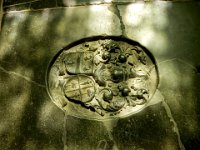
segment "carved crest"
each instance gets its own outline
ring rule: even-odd
[[[117,41],[110,39],[99,39],[99,40],[84,42],[69,49],[64,50],[57,59],[50,69],[49,82],[51,82],[50,90],[56,95],[66,102],[71,104],[76,108],[83,110],[84,109],[90,112],[96,113],[103,117],[104,116],[114,116],[119,114],[123,111],[134,109],[138,106],[147,103],[155,92],[157,85],[157,74],[155,64],[147,54],[143,48],[138,45],[132,45],[123,41]]]

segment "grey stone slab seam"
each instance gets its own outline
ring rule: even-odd
[[[42,84],[35,82],[37,81],[30,80],[32,79],[28,77],[16,72],[7,70],[1,66],[0,65],[0,70],[5,73],[9,75],[12,75],[23,79],[29,82],[38,86],[39,87],[46,88],[46,86]]]
[[[62,7],[76,7],[81,6],[98,5],[106,4],[121,5],[126,5],[134,3],[141,2],[149,3],[158,1],[162,2],[192,2],[196,0],[168,0],[170,1],[164,0],[130,0],[120,1],[114,0],[110,2],[101,1],[101,0],[97,2],[79,2],[75,4],[69,2],[68,4],[64,4],[60,5],[58,4],[57,0],[55,0],[55,5],[51,6],[53,7],[48,7],[38,8],[39,9],[47,8]],[[3,7],[4,11],[8,12],[13,10],[17,11],[29,9],[30,10],[37,10],[37,8],[34,8],[31,7],[31,4],[35,4],[33,3],[42,1],[40,0],[32,0],[34,1],[25,2],[9,5],[4,5]]]

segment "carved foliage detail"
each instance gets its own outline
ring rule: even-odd
[[[150,97],[152,94],[151,88],[152,84],[151,77],[152,79],[151,69],[154,65],[151,60],[141,47],[137,45],[131,45],[125,42],[117,42],[113,40],[106,39],[102,40],[87,42],[84,43],[62,52],[57,61],[58,79],[58,86],[62,88],[63,94],[67,101],[83,107],[86,109],[90,108],[99,114],[103,116],[106,114],[113,115],[117,114],[128,107],[135,107],[138,105],[143,105],[148,102]]]

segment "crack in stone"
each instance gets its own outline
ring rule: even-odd
[[[162,104],[166,112],[168,117],[169,117],[170,121],[171,123],[172,121],[174,128],[173,126],[173,130],[176,134],[178,139],[178,143],[181,150],[185,150],[185,148],[183,144],[182,143],[180,136],[179,130],[177,124],[174,119],[169,106],[168,105],[163,98],[162,103]]]
[[[111,141],[113,141],[114,144],[112,149],[115,150],[119,150],[118,145],[117,147],[117,143],[114,138],[112,132],[113,132],[113,128],[117,125],[118,119],[113,119],[115,120],[104,121],[103,124],[106,129],[108,134]]]
[[[122,31],[121,35],[126,36],[126,32],[125,25],[123,21],[122,16],[119,9],[117,4],[113,4],[115,5],[111,5],[108,9],[109,10],[117,16],[120,22],[120,23],[121,33]]]
[[[178,143],[181,150],[185,150],[185,148],[183,144],[182,143],[180,136],[179,130],[176,122],[175,119],[174,119],[170,108],[166,101],[164,100],[164,96],[161,97],[163,97],[162,104],[166,112],[168,117],[169,117],[170,121],[171,123],[172,121],[174,128],[173,126],[173,130],[176,134],[178,139]],[[189,67],[195,70],[197,70],[194,66],[178,58],[172,58],[170,59],[165,60],[157,63],[159,64],[157,65],[161,65],[160,64],[169,62],[176,61],[187,64]]]
[[[181,150],[185,150],[184,144],[183,146],[180,136],[180,135],[177,124],[174,119],[169,106],[165,100],[164,101],[164,97],[163,96],[162,104],[165,109],[166,112],[168,117],[169,117],[170,121],[172,122],[174,126],[173,131],[177,134],[178,138],[178,142]],[[157,65],[163,64],[164,63],[176,61],[181,63],[185,64],[196,72],[198,72],[197,68],[191,64],[179,58],[174,57],[174,58],[167,59],[163,61],[158,62]]]
[[[65,112],[64,120],[63,129],[64,127],[62,142],[63,140],[63,146],[64,144],[63,150],[67,150],[67,145],[66,141],[67,137],[66,139],[67,133],[66,129],[67,121],[67,112]]]
[[[40,1],[41,0],[34,0],[32,1],[24,2],[15,4],[9,5],[4,6],[4,8],[7,8],[21,5],[28,4]]]
[[[173,58],[165,60],[157,63],[159,64],[157,65],[161,65],[160,64],[172,61],[177,61],[185,64],[188,65],[188,66],[196,71],[197,71],[197,68],[193,66],[193,65],[178,58]]]
[[[103,3],[101,4],[89,4],[85,5],[85,4],[76,5],[72,6],[74,5],[70,6],[64,6],[50,7],[35,9],[31,9],[30,7],[25,9],[19,10],[4,11],[3,14],[10,14],[18,12],[20,13],[21,12],[35,12],[47,10],[54,10],[59,9],[63,9],[67,8],[65,9],[71,8],[82,7],[91,6],[102,5],[102,7],[105,6],[110,5],[112,4],[107,4]],[[4,7],[5,9],[5,6]]]
[[[46,86],[42,84],[38,83],[37,82],[32,80],[28,77],[18,73],[11,71],[7,70],[1,66],[0,65],[0,70],[10,75],[13,75],[21,78],[25,80],[38,86],[44,88],[46,88]]]
[[[75,4],[68,2],[68,4],[66,3],[62,5],[64,6],[58,6],[58,1],[56,0],[55,7],[71,7],[86,6],[95,5],[99,5],[110,4],[108,5],[114,4],[121,5],[125,5],[133,3],[135,3],[135,1],[126,1],[128,2],[124,1],[116,1],[118,2],[114,1],[110,2],[102,1],[98,1],[94,2],[96,1],[92,2],[93,1],[87,2],[77,3]],[[28,4],[29,4],[40,1],[42,0],[34,0],[32,1],[26,2],[16,3],[18,4],[5,5],[4,8],[7,8],[17,6]]]
[[[118,5],[114,5],[116,6],[117,13],[116,14],[118,17],[120,21],[121,27],[122,35],[126,36],[125,28],[125,24],[123,22],[122,16],[118,7]]]
[[[157,66],[164,63],[172,61],[177,61],[183,63],[187,65],[191,68],[196,72],[198,72],[198,69],[194,66],[193,65],[178,58],[171,58],[166,60],[165,60],[158,62],[157,61]],[[153,65],[148,68],[150,68],[148,72],[149,73],[153,70],[155,66]]]
[[[169,106],[165,100],[164,97],[158,89],[157,92],[154,94],[158,94],[155,96],[158,98],[153,98],[150,102],[146,107],[146,108],[150,106],[155,105],[160,103],[164,108],[166,113],[167,113],[167,115],[172,123],[174,127],[173,126],[173,130],[176,134],[178,139],[178,143],[181,150],[185,150],[184,145],[182,143],[180,136],[179,130],[176,122],[172,115],[171,110]]]

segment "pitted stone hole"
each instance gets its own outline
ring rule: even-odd
[[[62,109],[67,112],[68,115],[95,120],[100,120],[116,118],[123,118],[138,112],[147,106],[147,105],[152,98],[157,88],[158,82],[158,73],[156,64],[154,58],[149,51],[138,43],[122,37],[115,37],[111,36],[107,37],[99,36],[100,37],[95,37],[83,39],[71,44],[62,50],[55,56],[50,65],[48,70],[47,79],[48,92],[55,104]]]

